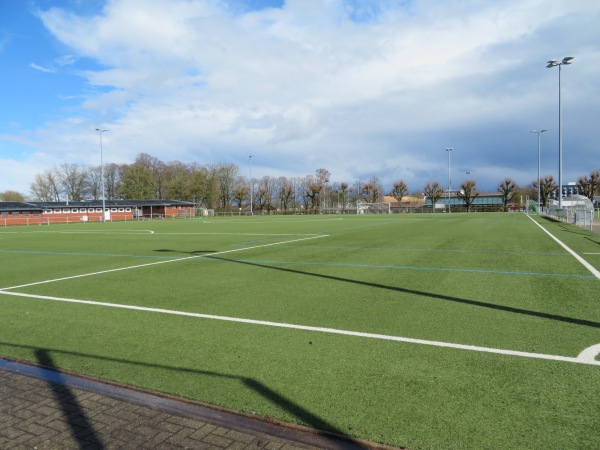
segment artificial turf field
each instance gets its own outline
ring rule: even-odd
[[[268,216],[14,227],[0,228],[0,356],[40,363],[36,355],[49,355],[54,366],[66,370],[399,447],[476,449],[493,448],[600,448],[600,279],[600,235],[564,224],[518,213],[459,214],[455,213],[361,216]],[[546,233],[545,229],[586,261],[580,261]]]

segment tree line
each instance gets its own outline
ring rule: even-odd
[[[268,210],[274,209],[315,211],[327,208],[343,208],[360,201],[373,203],[381,201],[384,195],[393,196],[399,203],[403,197],[428,198],[433,205],[443,196],[445,190],[439,182],[427,182],[422,189],[411,192],[403,180],[395,181],[390,190],[384,190],[381,181],[375,176],[365,182],[331,182],[331,173],[322,167],[312,175],[291,178],[266,176],[250,180],[240,174],[240,168],[234,164],[224,163],[201,165],[197,163],[165,162],[145,153],[140,153],[132,164],[105,164],[103,174],[100,166],[92,167],[82,167],[76,164],[66,163],[36,175],[31,185],[29,198],[34,201],[77,201],[105,199],[136,200],[174,200],[189,201],[206,208],[228,210],[248,207],[252,198],[252,208]],[[503,179],[497,188],[506,207],[518,193],[536,200],[538,184],[540,188],[541,203],[545,206],[558,187],[552,176],[546,176],[521,188],[510,178]],[[592,200],[600,187],[600,171],[596,170],[578,180],[579,191]],[[479,194],[476,181],[469,179],[462,183],[456,193],[469,209]],[[0,201],[26,201],[26,196],[13,190],[0,193]]]

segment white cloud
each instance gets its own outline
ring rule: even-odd
[[[56,71],[54,69],[41,66],[34,63],[30,63],[29,67],[30,67],[36,70],[47,73],[55,73]]]
[[[81,156],[81,148],[94,148],[93,129],[100,124],[112,130],[106,144],[109,161],[130,162],[142,151],[166,161],[177,159],[205,163],[232,161],[244,166],[249,154],[255,154],[256,176],[306,175],[323,166],[332,172],[332,180],[349,182],[370,172],[389,183],[404,176],[412,189],[434,179],[444,180],[446,164],[444,147],[455,146],[457,163],[492,178],[478,182],[492,189],[506,176],[520,177],[523,184],[535,177],[524,169],[523,147],[530,148],[528,130],[544,122],[553,127],[556,115],[556,74],[544,73],[543,61],[566,52],[590,57],[568,75],[586,88],[586,98],[579,97],[577,107],[598,111],[589,99],[599,94],[595,81],[600,73],[598,33],[584,28],[568,30],[573,48],[563,50],[540,38],[560,31],[563,18],[600,18],[600,4],[583,0],[478,2],[474,0],[394,2],[390,1],[288,0],[283,7],[244,12],[215,0],[110,0],[98,16],[81,16],[56,8],[39,14],[48,30],[77,56],[74,66],[87,57],[102,66],[80,70],[95,90],[87,95],[78,124],[66,119],[58,126],[65,137],[59,146],[55,133],[42,130],[36,135],[40,153],[51,152],[59,160],[70,157],[91,165],[95,158]],[[498,155],[509,152],[512,165]],[[582,159],[591,152],[581,149]],[[587,167],[580,163],[574,171]],[[49,70],[33,64],[36,70]]]

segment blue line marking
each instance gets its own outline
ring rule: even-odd
[[[592,275],[572,274],[549,273],[527,272],[503,271],[476,269],[466,269],[444,268],[426,267],[404,266],[380,265],[357,264],[335,263],[309,262],[277,261],[275,260],[228,260],[232,262],[246,263],[267,264],[294,265],[310,265],[317,266],[340,267],[383,269],[417,270],[422,271],[443,271],[469,273],[483,273],[505,275],[523,275],[532,276],[555,277],[596,278]]]

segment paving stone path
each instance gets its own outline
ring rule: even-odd
[[[285,450],[326,448],[337,449],[362,449],[372,447],[368,445],[281,426],[197,405],[112,386],[97,389],[101,383],[84,379],[85,388],[75,387],[61,374],[48,378],[38,373],[41,369],[24,366],[29,372],[20,370],[17,363],[2,361],[6,364],[0,367],[0,449],[171,449],[254,449]]]

